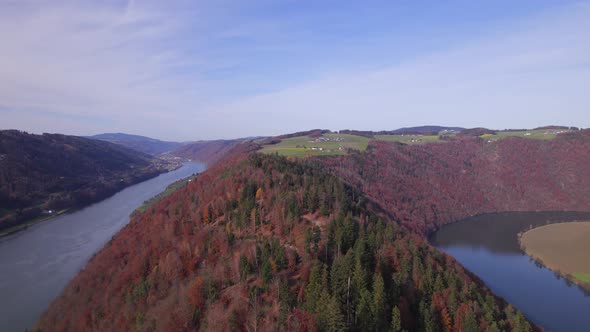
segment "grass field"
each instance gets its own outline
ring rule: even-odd
[[[376,135],[374,139],[386,141],[397,142],[408,144],[421,144],[437,142],[442,142],[437,135],[428,136],[414,135]]]
[[[361,136],[341,134],[325,134],[317,138],[307,136],[303,136],[284,139],[279,143],[270,145],[263,146],[262,153],[277,153],[284,156],[304,157],[318,155],[342,155],[346,154],[347,149],[352,149],[362,151],[366,150],[370,139]]]
[[[480,137],[484,139],[493,141],[509,137],[519,137],[535,139],[548,140],[555,138],[557,136],[558,132],[562,132],[564,130],[548,129],[536,129],[538,130],[516,131],[500,131],[493,135],[491,134],[485,134]]]
[[[308,136],[302,136],[284,139],[280,142],[276,144],[268,145],[263,146],[262,153],[277,153],[282,156],[297,157],[341,155],[345,155],[348,149],[363,151],[367,149],[368,143],[372,140],[378,140],[392,142],[397,142],[407,144],[418,144],[437,143],[444,142],[436,135],[377,135],[372,139],[361,136],[331,133],[322,135],[319,139]],[[491,141],[496,141],[508,137],[518,137],[548,140],[556,137],[557,133],[564,130],[548,129],[536,129],[538,130],[518,131],[501,131],[496,134],[486,134],[479,137]]]
[[[523,234],[521,238],[521,242],[527,254],[533,258],[540,259],[545,266],[564,275],[569,275],[573,276],[574,282],[581,282],[590,283],[590,259],[588,259],[588,253],[590,253],[590,222],[573,222],[569,223],[564,223],[552,224],[532,229]]]
[[[148,200],[144,201],[144,203],[135,210],[132,214],[141,213],[145,212],[148,208],[152,206],[159,201],[176,191],[185,186],[191,181],[195,179],[197,175],[191,175],[191,176],[179,180],[167,186],[165,190],[159,194]]]
[[[574,273],[573,276],[577,279],[587,283],[590,283],[590,274],[582,273]]]

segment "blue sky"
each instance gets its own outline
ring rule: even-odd
[[[0,128],[14,128],[35,132],[55,132],[84,135],[106,132],[124,132],[174,140],[190,140],[278,134],[313,128],[380,130],[427,124],[453,125],[469,127],[516,128],[556,124],[590,127],[590,93],[586,92],[590,76],[590,2],[546,1],[269,1],[57,1],[5,0],[0,5]]]

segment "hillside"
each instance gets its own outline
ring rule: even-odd
[[[410,145],[380,141],[372,141],[365,153],[356,153],[343,157],[322,158],[324,164],[336,174],[377,202],[408,226],[423,234],[443,224],[478,214],[505,211],[577,210],[590,212],[590,129],[560,134],[554,139],[544,140],[510,137],[495,141],[490,141],[479,138],[466,138],[439,144]]]
[[[35,135],[13,130],[0,131],[0,230],[18,226],[22,223],[41,216],[49,216],[59,211],[75,207],[80,207],[104,198],[131,184],[139,182],[163,172],[172,165],[161,160],[154,159],[149,156],[111,143],[79,137],[54,134]]]
[[[234,140],[222,140],[200,141],[188,143],[171,152],[172,155],[183,158],[188,159],[196,160],[210,166],[221,160],[225,156],[238,144],[247,140],[243,139],[236,139]]]
[[[302,331],[367,330],[473,331],[479,328],[483,331],[530,331],[531,327],[522,314],[492,294],[478,279],[466,271],[450,257],[431,247],[425,239],[357,190],[328,172],[318,159],[290,161],[283,157],[247,152],[235,152],[197,177],[191,184],[168,196],[144,213],[137,216],[103,248],[71,282],[41,318],[36,328],[40,330],[143,330],[147,331],[242,330],[298,330]]]
[[[157,155],[169,152],[181,146],[183,143],[164,141],[143,136],[120,133],[106,133],[104,134],[100,134],[88,137],[89,138],[101,140],[121,145],[140,152],[151,155]]]
[[[436,126],[430,125],[428,126],[405,127],[393,130],[374,131],[344,130],[340,130],[339,133],[344,134],[356,135],[365,137],[370,138],[380,135],[418,135],[437,136],[440,134],[446,133],[459,132],[466,129],[461,127],[454,127]]]

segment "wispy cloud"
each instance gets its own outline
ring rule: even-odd
[[[545,13],[499,29],[493,34],[447,51],[427,55],[377,70],[358,72],[342,72],[275,93],[255,96],[221,107],[223,114],[230,115],[235,129],[248,118],[269,119],[263,122],[268,132],[277,133],[313,127],[329,128],[386,129],[429,123],[500,128],[528,127],[551,124],[590,126],[590,98],[586,86],[590,79],[590,4],[580,4],[557,11]]]
[[[255,2],[157,2],[64,2],[17,1],[3,2],[0,17],[0,128],[14,127],[27,130],[88,134],[104,131],[124,131],[171,139],[190,139],[272,134],[314,127],[332,128],[385,129],[428,123],[471,126],[513,127],[560,123],[590,127],[590,119],[587,115],[590,98],[585,88],[590,79],[590,4],[584,3],[555,9],[493,27],[488,34],[457,40],[435,52],[403,51],[416,46],[382,31],[355,31],[348,22],[354,11],[336,19],[328,8],[320,14],[277,12],[268,9],[273,3]],[[389,54],[414,54],[388,59]],[[411,35],[413,31],[396,32]]]

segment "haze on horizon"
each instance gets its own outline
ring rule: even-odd
[[[378,130],[429,124],[470,127],[507,128],[528,128],[551,124],[590,127],[588,83],[590,79],[590,1],[486,1],[414,2],[374,1],[361,3],[277,1],[74,1],[7,0],[0,3],[0,129],[14,128],[37,133],[46,132],[86,135],[108,132],[122,132],[172,140],[187,140],[272,135],[314,128]]]

